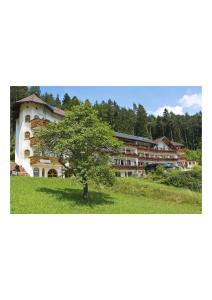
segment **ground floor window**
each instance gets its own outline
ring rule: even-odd
[[[42,177],[45,177],[45,169],[43,167],[42,172]]]
[[[35,177],[39,177],[39,168],[34,168],[33,171],[33,176]]]
[[[48,172],[48,177],[57,177],[57,171],[54,169],[50,169]]]

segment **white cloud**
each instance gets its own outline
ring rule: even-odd
[[[186,112],[183,111],[185,107],[186,108],[201,109],[201,94],[184,94],[178,101],[179,105],[173,106],[164,105],[164,106],[158,108],[155,112],[150,112],[156,116],[162,116],[165,108],[170,112],[172,112],[176,114],[182,115]]]
[[[201,94],[192,94],[188,95],[188,93],[186,96],[186,94],[181,98],[180,97],[179,102],[183,107],[188,108],[192,107],[193,108],[201,108]]]
[[[166,106],[160,107],[153,113],[155,116],[159,116],[157,115],[161,116],[163,115],[164,109],[166,109],[170,112],[172,112],[176,114],[182,115],[184,114],[183,109],[183,107],[178,105],[176,106]]]

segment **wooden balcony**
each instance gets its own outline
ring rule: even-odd
[[[156,149],[150,148],[140,147],[139,145],[138,150],[142,150],[146,152],[150,152],[153,153],[151,152],[158,153],[173,153],[177,152],[173,150],[168,150]]]
[[[134,153],[127,152],[123,151],[122,154],[127,157],[138,157],[138,154]]]
[[[38,141],[37,140],[35,137],[31,137],[30,140],[30,145],[31,147],[37,144]]]
[[[31,128],[33,129],[41,127],[47,126],[49,122],[48,120],[36,118],[37,119],[32,119],[31,122]]]
[[[180,158],[167,158],[163,157],[165,158],[150,157],[140,157],[137,159],[144,161],[176,161]]]
[[[50,164],[54,165],[58,165],[60,164],[58,160],[59,159],[55,157],[39,156],[31,156],[30,159],[30,163],[31,165],[38,164],[46,164],[46,165]]]
[[[143,166],[139,166],[137,165],[133,166],[127,165],[112,165],[113,168],[117,169],[121,169],[136,170],[142,170],[145,168]]]

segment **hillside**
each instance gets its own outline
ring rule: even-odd
[[[48,214],[62,213],[67,214],[90,213],[99,214],[97,213],[109,214],[131,213],[148,214],[197,214],[201,213],[201,194],[197,192],[193,192],[187,189],[177,188],[151,182],[145,179],[129,178],[119,178],[113,187],[107,187],[96,189],[93,185],[90,189],[90,200],[86,203],[81,200],[81,186],[73,179],[45,178],[15,177],[11,177],[11,213],[25,214],[23,213]]]

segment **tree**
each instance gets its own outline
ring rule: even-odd
[[[38,96],[39,98],[41,95],[41,91],[39,86],[30,86],[29,89],[29,94],[34,94]]]
[[[14,107],[14,103],[17,101],[22,99],[28,96],[29,96],[28,86],[11,86],[10,89],[10,126],[11,132],[14,132],[15,128],[15,122],[16,108]]]
[[[82,104],[73,107],[71,111],[66,112],[64,119],[59,122],[52,122],[45,128],[43,128],[37,132],[36,136],[38,140],[38,150],[47,153],[54,153],[55,156],[59,158],[59,161],[66,170],[74,176],[79,179],[83,186],[83,198],[88,198],[88,183],[93,180],[95,183],[112,184],[114,179],[114,173],[109,163],[111,156],[119,153],[122,143],[115,138],[113,132],[107,124],[98,119],[97,114],[90,104]]]
[[[79,99],[75,96],[71,99],[70,104],[70,108],[72,108],[72,107],[80,104],[80,103]]]
[[[59,108],[61,108],[61,103],[58,93],[57,96],[55,100],[55,106]]]
[[[70,109],[70,105],[71,99],[68,93],[65,93],[64,96],[62,104],[62,108],[65,110],[66,110]]]
[[[147,122],[147,114],[143,106],[139,104],[136,111],[136,115],[135,130],[134,128],[135,135],[139,136],[148,137]]]
[[[202,153],[200,149],[196,149],[198,150],[187,150],[186,153],[186,158],[187,160],[196,161],[201,165],[202,163]]]
[[[50,94],[46,92],[44,95],[41,95],[42,100],[43,100],[48,104],[54,106],[55,104],[55,100],[52,94]]]

